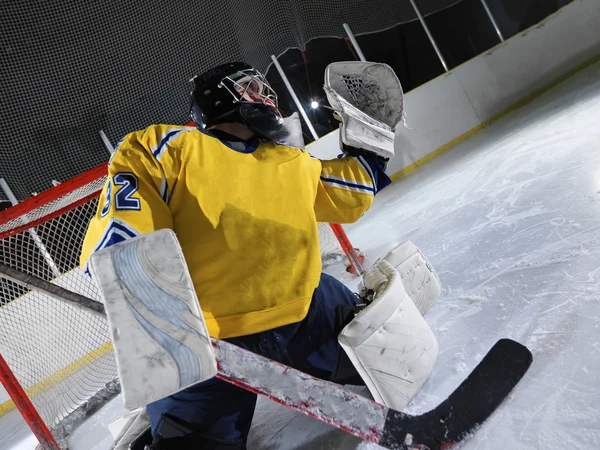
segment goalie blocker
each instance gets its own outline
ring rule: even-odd
[[[125,404],[128,409],[138,408],[215,376],[216,372],[215,360],[197,298],[188,277],[185,262],[174,233],[169,230],[162,230],[107,248],[93,255],[91,267],[95,278],[101,286],[114,345]],[[397,410],[402,410],[431,373],[437,354],[437,342],[416,305],[424,312],[440,292],[439,280],[431,266],[419,250],[408,241],[396,248],[364,275],[361,296],[364,301],[358,312],[348,311],[339,315],[343,327],[338,339],[348,359],[340,358],[334,376],[337,382],[357,382],[356,371],[378,402]]]

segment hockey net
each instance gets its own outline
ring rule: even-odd
[[[62,447],[74,427],[119,390],[116,364],[105,319],[35,291],[21,287],[0,275],[0,353],[41,418]],[[3,212],[0,221],[0,263],[4,265],[49,281],[92,299],[100,300],[99,291],[92,281],[78,268],[81,248],[88,223],[96,211],[99,197],[106,179],[106,166],[104,164]],[[318,224],[322,258],[325,265],[344,261],[343,249],[328,224]],[[16,406],[0,388],[0,416],[10,413]]]

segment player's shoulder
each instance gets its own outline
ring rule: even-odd
[[[166,124],[154,124],[141,131],[141,138],[148,147],[156,149],[169,143],[171,143],[187,135],[191,132],[197,131],[196,127]]]
[[[158,159],[170,148],[175,148],[181,146],[186,136],[188,137],[196,131],[196,127],[166,124],[155,124],[147,127],[147,128],[129,133],[117,144],[116,149],[120,153],[128,153],[142,151],[146,153],[151,153],[154,157]]]
[[[277,142],[270,140],[261,140],[261,145],[275,149],[276,149],[280,152],[283,152],[299,156],[309,157],[309,156],[305,149],[293,144],[285,142]]]
[[[118,147],[120,143],[125,142],[137,141],[143,144],[152,146],[166,139],[180,135],[184,132],[188,132],[196,130],[196,128],[188,126],[167,124],[154,124],[142,129],[133,131],[124,136],[119,142],[116,147]]]

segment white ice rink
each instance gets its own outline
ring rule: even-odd
[[[509,398],[463,448],[467,450],[566,449],[600,449],[600,64],[590,67],[537,100],[458,145],[379,194],[372,209],[356,224],[346,228],[353,243],[367,253],[371,261],[408,238],[421,248],[438,271],[444,287],[443,295],[425,316],[438,338],[440,351],[435,371],[410,407],[412,413],[421,413],[438,404],[457,386],[497,340],[507,336],[528,346],[535,356],[531,369]],[[281,449],[376,449],[360,440],[260,399],[248,449],[272,450]],[[105,450],[109,443],[107,426],[122,410],[116,400],[85,425],[71,438],[71,450]],[[19,446],[14,438],[11,448],[33,449],[33,439]],[[0,419],[0,436],[6,436],[8,417]]]

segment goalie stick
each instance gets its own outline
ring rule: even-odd
[[[505,399],[527,371],[532,361],[532,355],[526,347],[509,339],[499,340],[471,373],[449,397],[434,409],[421,415],[412,415],[393,410],[332,383],[318,379],[219,339],[211,338],[217,361],[218,377],[224,380],[366,440],[394,450],[447,450],[455,447],[475,432]],[[20,285],[85,309],[89,308],[96,314],[104,314],[104,306],[100,303],[33,276],[0,264],[0,276]]]

